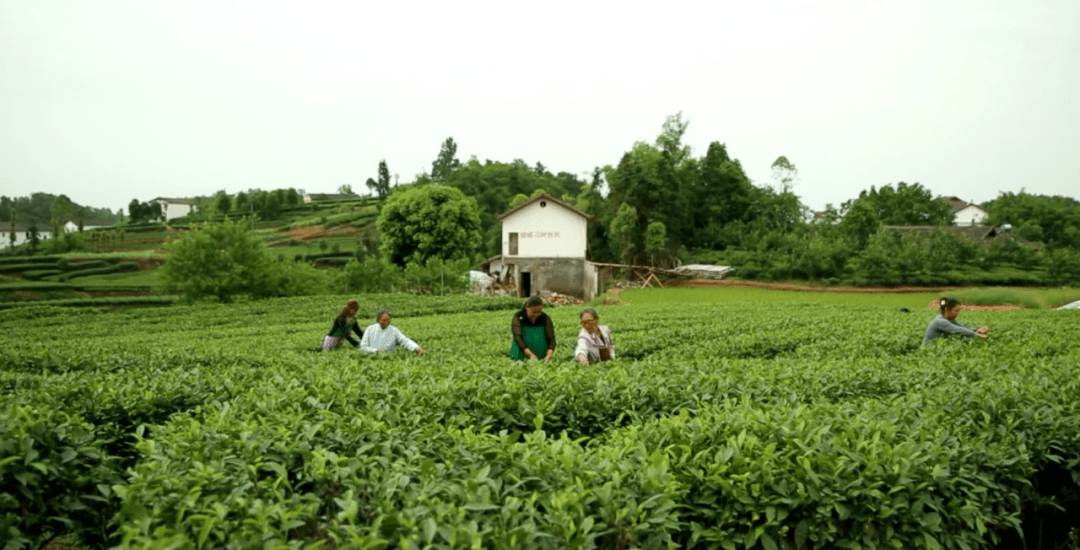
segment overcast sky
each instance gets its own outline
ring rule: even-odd
[[[0,0],[0,194],[64,193],[80,204],[124,209],[131,198],[181,197],[284,187],[331,193],[344,182],[361,191],[383,157],[403,184],[430,168],[446,136],[456,139],[459,159],[541,162],[552,172],[588,173],[595,166],[615,163],[637,141],[654,141],[666,116],[682,111],[690,123],[685,140],[700,157],[712,140],[723,142],[757,184],[769,184],[773,160],[785,154],[800,172],[794,190],[811,209],[839,203],[874,185],[918,181],[934,193],[982,202],[1006,191],[1080,197],[1080,3],[1076,0],[884,0],[640,2],[618,1],[473,2],[395,1],[288,2],[220,0]]]

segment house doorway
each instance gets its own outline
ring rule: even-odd
[[[531,274],[528,272],[521,272],[521,281],[520,288],[521,292],[520,297],[529,297],[531,294]]]

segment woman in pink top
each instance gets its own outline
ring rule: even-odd
[[[615,359],[615,351],[611,337],[610,327],[598,324],[598,313],[592,308],[585,308],[579,315],[582,327],[579,333],[574,354],[576,360],[584,365]]]

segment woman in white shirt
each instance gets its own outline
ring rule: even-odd
[[[365,330],[360,345],[360,349],[365,352],[375,354],[379,352],[395,352],[399,345],[422,356],[426,351],[414,341],[403,334],[398,328],[391,325],[391,314],[388,309],[382,308],[377,311],[377,323],[369,325]]]
[[[615,358],[615,351],[611,337],[610,327],[598,324],[598,313],[592,308],[585,308],[579,316],[581,321],[582,328],[579,333],[574,354],[576,360],[582,364],[587,365],[602,361],[610,360]]]

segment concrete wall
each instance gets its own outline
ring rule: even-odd
[[[980,208],[974,205],[970,205],[956,212],[954,216],[954,224],[957,226],[967,226],[981,224],[984,222],[986,216],[986,212]]]
[[[0,249],[4,249],[11,246],[10,235],[10,222],[0,222]],[[29,242],[29,238],[26,237],[26,227],[18,227],[16,231],[16,239],[14,245],[19,246]],[[50,239],[52,235],[51,231],[46,231],[38,230],[38,236],[40,241],[44,241]]]
[[[587,218],[552,201],[538,200],[502,220],[502,252],[505,262],[520,258],[575,258],[582,259],[586,258],[587,236]],[[518,253],[511,256],[510,249],[511,233],[517,233]]]
[[[194,211],[194,205],[168,202],[164,201],[159,201],[162,207],[162,212],[166,221],[176,218],[188,215]]]
[[[511,275],[515,281],[519,294],[524,296],[523,280],[522,273],[530,274],[530,294],[534,295],[554,292],[590,300],[597,294],[594,286],[595,278],[595,269],[591,264],[582,259],[556,258],[520,258],[506,261],[507,265],[513,264]]]

